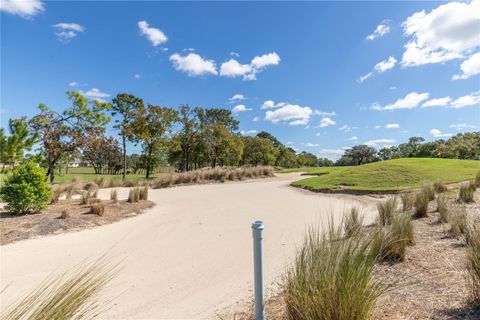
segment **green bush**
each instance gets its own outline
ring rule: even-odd
[[[0,189],[0,199],[7,203],[7,210],[8,210],[15,214],[25,214],[36,213],[47,206],[50,200],[51,190],[45,179],[45,174],[43,170],[31,162],[28,162],[13,169],[12,173],[7,177],[3,185]]]

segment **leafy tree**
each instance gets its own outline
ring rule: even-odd
[[[297,156],[295,150],[290,147],[286,147],[282,146],[284,147],[279,147],[278,152],[278,156],[276,162],[276,166],[282,167],[285,168],[292,168],[297,166]]]
[[[284,146],[277,138],[270,133],[265,131],[262,131],[257,134],[257,137],[265,139],[270,141],[275,147],[275,148],[279,148]]]
[[[44,171],[32,162],[28,162],[13,169],[13,172],[9,175],[0,189],[0,199],[7,203],[7,210],[9,210],[15,214],[26,214],[39,212],[43,208],[47,207],[50,198],[51,190],[45,181]]]
[[[143,100],[133,95],[124,93],[119,93],[112,101],[111,108],[111,112],[112,116],[120,115],[120,119],[115,120],[114,128],[120,131],[120,134],[122,138],[123,166],[122,178],[124,181],[126,177],[127,165],[127,156],[126,143],[131,135],[130,131],[131,131],[129,123],[134,119],[135,113],[144,108],[144,104]]]
[[[376,156],[377,152],[375,148],[365,145],[358,145],[346,150],[343,156],[337,161],[337,165],[359,165],[377,161],[378,159]]]
[[[313,154],[304,151],[297,155],[297,162],[299,166],[309,167],[313,167],[318,166],[318,158]]]
[[[400,156],[400,153],[399,148],[395,146],[390,146],[392,147],[384,147],[379,150],[377,154],[380,159],[383,160],[388,160],[401,157]]]
[[[271,140],[263,138],[256,136],[258,137],[242,137],[243,142],[244,146],[243,155],[243,164],[246,165],[256,166],[259,165],[274,165],[277,157],[277,150]]]
[[[19,161],[23,160],[25,151],[30,151],[32,147],[38,139],[37,133],[31,131],[25,118],[20,118],[18,119],[10,119],[8,125],[10,134],[7,138],[4,133],[4,129],[1,127],[0,136],[0,146],[1,150],[0,154],[2,163],[5,164],[7,163],[14,164]]]
[[[137,110],[135,117],[130,124],[132,140],[141,143],[143,149],[142,158],[145,168],[147,180],[148,179],[152,171],[158,164],[160,160],[160,153],[165,149],[169,134],[175,121],[178,119],[178,113],[177,111],[167,107],[161,107],[149,104],[147,108],[141,108]]]
[[[331,160],[327,158],[319,158],[318,161],[318,165],[321,167],[327,167],[335,165],[333,164],[335,163]]]
[[[46,175],[50,177],[50,183],[54,183],[55,173],[55,166],[57,162],[65,153],[69,153],[81,147],[85,142],[85,132],[101,130],[103,125],[109,121],[109,118],[105,116],[103,112],[109,105],[96,101],[89,101],[79,93],[74,91],[68,91],[67,96],[72,102],[72,106],[61,113],[52,110],[42,103],[39,106],[40,113],[31,119],[29,123],[32,129],[39,135],[42,148],[48,168]]]
[[[112,174],[117,172],[120,165],[120,158],[122,158],[121,149],[117,140],[113,137],[108,137],[104,136],[104,130],[97,132],[90,131],[86,137],[86,141],[83,147],[83,158],[90,163],[94,169],[95,173],[98,174],[105,173],[105,168],[108,173]]]
[[[191,161],[194,144],[197,136],[200,129],[200,124],[198,118],[198,113],[187,105],[181,105],[179,113],[179,122],[181,125],[181,129],[177,135],[178,142],[178,146],[177,150],[180,152],[179,156],[179,166],[182,170],[187,171],[191,170]]]

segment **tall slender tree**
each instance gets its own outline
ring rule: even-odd
[[[126,178],[127,166],[127,156],[126,143],[129,136],[131,136],[130,129],[130,122],[134,119],[136,112],[138,112],[144,108],[144,103],[142,99],[130,94],[120,93],[112,100],[111,111],[112,116],[119,115],[120,119],[116,119],[115,122],[114,128],[118,129],[122,138],[123,166],[122,179],[125,180]]]
[[[0,137],[1,159],[2,164],[9,163],[14,165],[17,162],[23,160],[25,151],[30,151],[32,147],[38,140],[38,134],[30,129],[26,120],[26,118],[21,118],[17,119],[10,119],[8,124],[10,135],[5,137],[3,127],[1,130]]]

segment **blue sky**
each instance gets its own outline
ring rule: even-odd
[[[480,124],[480,18],[480,1],[448,2],[197,2],[53,2],[5,0],[1,8],[1,122],[4,127],[9,118],[34,115],[39,102],[61,111],[68,103],[64,95],[67,90],[79,90],[91,98],[108,100],[121,91],[142,97],[147,103],[175,107],[186,102],[192,106],[228,108],[234,110],[244,135],[265,130],[297,149],[335,158],[347,148],[363,142],[378,148],[403,142],[413,135],[420,135],[428,140],[448,137],[459,132],[477,131]]]

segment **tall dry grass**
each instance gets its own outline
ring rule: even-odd
[[[369,319],[372,315],[372,311],[376,300],[384,291],[386,287],[381,281],[372,279],[372,275],[377,259],[378,253],[372,245],[373,238],[367,234],[360,234],[347,238],[342,238],[342,226],[335,227],[331,222],[328,232],[322,233],[317,229],[310,229],[301,248],[298,252],[293,266],[288,270],[284,285],[285,289],[285,300],[288,317],[296,320]]]
[[[131,188],[129,191],[128,200],[126,201],[133,203],[135,203],[139,201],[140,199],[140,188],[136,187],[135,188]]]
[[[433,187],[435,192],[438,193],[443,193],[447,191],[447,188],[444,182],[439,179],[438,179],[434,182]]]
[[[363,216],[360,216],[359,210],[357,207],[353,207],[346,213],[345,213],[343,218],[344,224],[344,230],[345,236],[349,238],[357,235],[361,232],[363,225]]]
[[[421,192],[425,193],[428,197],[428,200],[431,201],[435,199],[435,188],[433,183],[431,182],[424,182],[422,187]]]
[[[428,212],[429,198],[428,190],[422,190],[415,195],[414,210],[414,212],[417,217],[426,217],[428,216]]]
[[[248,178],[269,177],[274,176],[274,171],[273,167],[260,167],[231,168],[219,167],[214,168],[200,169],[192,171],[178,173],[174,173],[168,176],[163,176],[156,179],[150,184],[154,188],[163,188],[176,185],[196,183],[220,182],[242,180]]]
[[[118,203],[118,190],[116,189],[112,189],[110,193],[110,200],[112,200],[114,204]]]
[[[385,227],[378,228],[375,232],[375,238],[374,245],[379,252],[379,260],[391,262],[404,261],[406,256],[407,246],[415,244],[414,227],[410,214],[402,212],[394,215],[391,224]]]
[[[475,201],[474,200],[474,193],[475,189],[472,188],[472,184],[470,183],[465,183],[460,186],[459,195],[459,199],[460,201],[466,203]]]
[[[470,292],[470,298],[472,303],[480,307],[480,226],[476,223],[471,225],[469,233],[469,241],[466,243],[467,247],[467,268],[469,276],[469,281],[468,281]]]
[[[442,223],[448,223],[450,219],[450,215],[449,206],[445,194],[439,194],[436,199],[437,206],[437,210],[439,213],[439,222]]]
[[[396,212],[397,208],[397,198],[395,197],[389,197],[384,201],[377,203],[377,207],[378,213],[379,223],[383,226],[391,224],[393,218]]]
[[[104,257],[94,263],[78,269],[68,271],[57,277],[51,277],[42,282],[38,287],[9,307],[5,308],[1,314],[1,319],[6,320],[47,320],[84,319],[94,319],[109,306],[104,303],[99,303],[98,296],[102,288],[118,273],[118,266],[111,266]]]
[[[400,197],[402,205],[402,211],[404,212],[408,212],[412,210],[414,205],[415,198],[415,194],[411,192],[404,192],[400,194]]]
[[[467,236],[468,230],[468,216],[467,212],[465,208],[461,206],[455,206],[451,208],[450,219],[450,225],[449,234],[456,238],[459,238]]]

